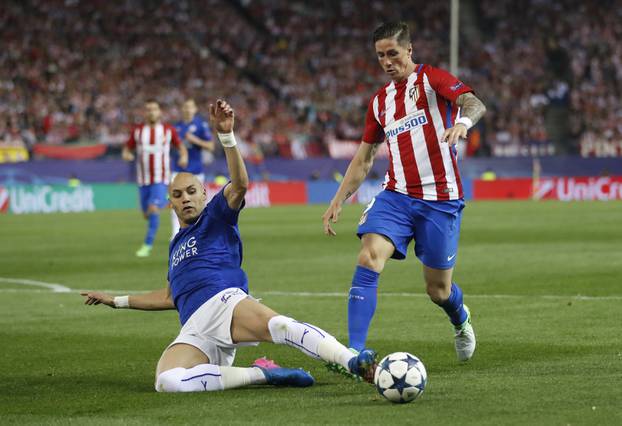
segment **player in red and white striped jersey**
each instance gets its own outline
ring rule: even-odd
[[[455,145],[484,114],[485,107],[468,86],[446,71],[424,64],[414,64],[409,31],[406,24],[398,22],[380,25],[374,33],[374,46],[380,64],[391,80],[374,94],[369,102],[362,142],[344,177],[341,185],[323,217],[326,235],[336,235],[330,223],[337,221],[343,202],[357,190],[370,170],[377,148],[385,141],[389,149],[389,164],[383,191],[373,199],[364,212],[357,233],[362,243],[349,297],[348,320],[351,349],[360,350],[364,348],[368,329],[376,307],[378,277],[389,258],[404,259],[410,241],[415,239],[415,253],[422,263],[427,293],[433,301],[444,309],[455,329],[456,351],[459,361],[469,360],[475,349],[475,338],[468,309],[462,304],[462,291],[451,279],[456,258],[461,215],[464,204],[462,187],[457,165]]]
[[[122,153],[123,159],[127,161],[136,161],[137,183],[138,181],[141,206],[144,216],[148,221],[148,228],[143,245],[135,254],[140,257],[145,257],[149,256],[158,227],[160,210],[168,204],[167,191],[170,178],[170,150],[172,146],[179,150],[179,163],[180,167],[186,167],[188,160],[187,150],[181,142],[174,127],[161,122],[161,110],[157,101],[148,99],[145,103],[145,123],[135,126],[131,132]]]

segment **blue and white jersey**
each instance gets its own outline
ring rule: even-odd
[[[201,139],[207,141],[212,141],[212,135],[211,130],[207,121],[197,114],[189,123],[182,121],[175,123],[175,128],[179,136],[188,150],[188,166],[184,169],[177,164],[179,157],[177,150],[171,150],[171,167],[173,172],[188,172],[194,174],[199,174],[203,173],[201,153],[202,148],[187,141],[186,134],[189,132]]]
[[[188,318],[207,300],[226,288],[237,287],[248,293],[248,282],[246,274],[241,268],[243,254],[241,238],[237,224],[240,210],[234,210],[229,207],[222,188],[206,206],[196,223],[180,230],[169,245],[169,258],[168,277],[172,297],[179,314],[181,325],[185,324]]]

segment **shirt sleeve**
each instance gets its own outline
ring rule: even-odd
[[[171,144],[176,147],[178,147],[183,144],[182,143],[175,128],[176,127],[170,126],[169,127],[171,131]]]
[[[126,147],[133,150],[136,148],[136,141],[134,136],[136,128],[137,127],[132,127],[130,134],[125,144]]]
[[[220,219],[231,225],[237,225],[239,214],[245,205],[245,201],[242,202],[240,209],[236,210],[230,208],[224,195],[224,190],[229,183],[218,192],[206,206],[207,212],[211,217]]]
[[[461,81],[456,77],[448,72],[439,68],[429,67],[426,73],[428,76],[431,87],[440,95],[454,104],[459,95],[464,93],[473,92],[471,88]]]
[[[365,124],[364,133],[362,137],[362,141],[366,143],[372,144],[376,144],[380,143],[384,141],[385,137],[384,129],[376,119],[373,109],[373,105],[374,99],[376,96],[375,94],[370,101],[368,107],[365,120]]]

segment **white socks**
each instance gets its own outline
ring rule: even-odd
[[[291,318],[279,315],[269,319],[268,326],[273,342],[279,344],[285,344],[289,346],[297,348],[306,354],[314,358],[330,362],[338,363],[347,369],[349,360],[354,357],[353,353],[340,343],[331,335],[325,331],[315,326],[297,321]]]
[[[253,367],[249,368],[227,367],[208,364],[201,364],[189,369],[181,368],[175,368],[162,372],[157,378],[155,387],[157,392],[186,392],[209,391],[217,391],[245,386],[255,384],[266,384],[266,379],[263,373],[259,368]]]
[[[158,392],[181,392],[218,391],[256,384],[266,384],[266,378],[261,369],[254,367],[248,368],[228,367],[209,364],[201,364],[189,369],[181,368],[175,368],[162,372],[157,378],[155,387]],[[279,315],[270,319],[268,326],[273,342],[277,344],[284,344],[298,349],[309,356],[329,362],[337,363],[348,369],[348,363],[355,355],[332,336],[318,327]]]

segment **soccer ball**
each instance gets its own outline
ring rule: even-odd
[[[412,402],[422,394],[427,383],[427,372],[422,362],[415,356],[409,353],[403,352],[397,352],[388,355],[381,360],[375,371],[374,378],[374,382],[379,393],[391,402],[398,403],[403,403]]]

